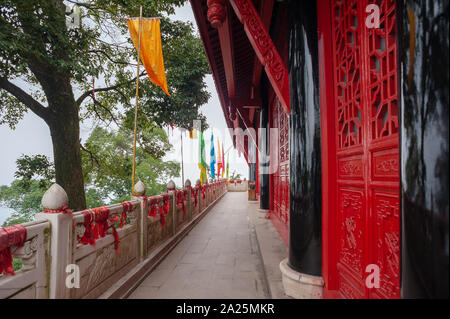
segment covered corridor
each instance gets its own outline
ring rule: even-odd
[[[247,192],[228,192],[210,211],[142,282],[127,298],[203,298],[279,298],[283,296],[279,263],[287,254],[287,249],[272,224],[257,209],[258,205],[247,201]]]

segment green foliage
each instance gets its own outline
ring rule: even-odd
[[[16,271],[22,268],[22,263],[21,259],[17,258],[13,258],[13,267],[14,271]]]
[[[16,178],[20,179],[20,185],[23,189],[27,190],[30,186],[32,178],[35,177],[39,183],[39,187],[43,189],[47,189],[54,180],[55,177],[54,166],[51,162],[47,156],[38,154],[33,156],[23,155],[18,159],[17,158],[16,163],[17,169],[14,175]]]
[[[20,180],[14,180],[9,187],[5,185],[0,186],[0,205],[14,210],[10,217],[4,222],[3,226],[11,225],[30,221],[34,219],[34,215],[40,211],[42,197],[46,190],[47,189],[41,187],[39,181],[35,180],[31,180],[25,189]]]
[[[93,131],[85,144],[87,150],[82,154],[84,178],[86,185],[86,201],[88,207],[97,207],[124,201],[130,199],[133,146],[133,132],[129,130],[110,131],[97,126]],[[21,178],[12,182],[10,186],[0,186],[0,206],[8,207],[14,211],[8,219],[4,222],[3,226],[27,222],[33,220],[35,214],[41,211],[41,200],[44,193],[54,181],[53,164],[43,155],[28,156],[24,155],[16,161],[17,167],[16,178]],[[157,127],[148,127],[139,134],[138,145],[136,153],[136,181],[141,180],[146,186],[148,196],[165,192],[167,181],[172,177],[179,177],[180,163],[162,160],[163,156],[171,149],[165,131]]]
[[[241,178],[241,174],[237,173],[236,174],[236,170],[233,170],[233,171],[229,177],[230,180],[240,180]]]
[[[133,132],[129,130],[109,131],[101,127],[96,127],[84,145],[90,152],[83,152],[83,168],[86,184],[102,193],[104,201],[112,203],[129,200],[131,192],[132,158],[133,154]],[[136,181],[140,180],[146,185],[147,195],[154,195],[165,191],[167,179],[179,176],[180,164],[174,162],[161,160],[171,146],[167,142],[167,135],[162,129],[155,127],[147,127],[140,131],[136,153]]]
[[[93,120],[107,128],[114,121],[120,129],[116,132],[95,130],[83,148],[82,157],[83,173],[86,183],[86,198],[88,206],[97,206],[114,201],[128,199],[131,188],[131,131],[133,127],[136,66],[136,52],[128,33],[126,18],[139,16],[139,6],[143,6],[143,17],[161,16],[161,31],[165,66],[169,89],[171,96],[167,96],[143,74],[140,81],[139,110],[139,132],[136,177],[146,184],[149,194],[158,193],[164,189],[167,178],[178,174],[179,164],[160,160],[169,149],[165,134],[160,127],[174,123],[177,127],[191,128],[193,119],[206,119],[199,112],[200,106],[208,101],[209,96],[204,79],[209,69],[200,38],[195,34],[192,24],[168,19],[166,15],[173,14],[176,7],[184,4],[186,0],[108,0],[76,1],[82,10],[82,28],[67,28],[64,2],[60,0],[1,0],[0,5],[0,124],[7,124],[13,129],[29,109],[46,121],[52,131],[53,140],[60,140],[56,145],[63,145],[66,140],[77,141],[80,136],[67,136],[71,134],[77,134],[77,114],[80,121]],[[9,186],[2,186],[0,200],[2,204],[17,211],[7,222],[17,221],[21,218],[28,220],[39,208],[39,202],[46,184],[52,183],[55,170],[62,186],[67,182],[67,172],[60,173],[67,163],[77,159],[55,151],[55,157],[63,158],[54,169],[45,157],[23,157],[18,165],[17,179]],[[95,97],[91,94],[93,77],[97,79]],[[64,126],[72,129],[63,131],[59,122],[63,119],[67,121]],[[82,190],[72,190],[74,197],[83,196]],[[74,198],[69,193],[70,202],[84,203]],[[72,6],[75,1],[65,1]]]
[[[32,97],[44,105],[53,103],[51,92],[45,90],[48,79],[39,75],[40,71],[47,71],[50,76],[67,76],[77,91],[88,92],[92,90],[92,77],[99,79],[102,87],[120,86],[95,93],[95,101],[92,96],[87,95],[79,110],[81,120],[95,118],[107,123],[113,121],[119,122],[123,114],[125,119],[133,114],[135,90],[136,53],[128,33],[126,18],[139,16],[139,6],[143,5],[143,17],[161,16],[161,30],[164,58],[169,89],[172,94],[169,98],[144,75],[141,79],[140,96],[143,112],[149,117],[149,121],[161,126],[173,123],[186,128],[191,128],[192,120],[205,117],[198,112],[199,107],[207,102],[210,96],[206,89],[204,75],[210,72],[201,41],[195,33],[192,24],[168,19],[165,15],[174,13],[175,7],[184,5],[185,0],[85,1],[76,1],[82,10],[81,28],[67,28],[65,22],[65,9],[62,1],[34,0],[3,0],[0,5],[0,76],[12,80],[17,79],[28,84]],[[0,124],[6,123],[13,129],[28,109],[15,97],[0,88]]]

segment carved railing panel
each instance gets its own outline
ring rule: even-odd
[[[100,234],[95,241],[95,245],[91,243],[84,243],[80,242],[81,238],[86,235],[86,228],[90,227],[87,223],[87,217],[95,215],[97,224],[102,221],[98,217],[102,211],[98,209],[92,209],[81,212],[74,213],[73,220],[75,230],[73,233],[73,240],[72,263],[78,265],[80,270],[80,288],[76,289],[70,289],[70,298],[81,298],[85,297],[94,298],[98,296],[108,288],[123,275],[124,269],[129,269],[139,262],[139,250],[137,226],[140,208],[138,199],[128,202],[131,206],[119,204],[106,207],[109,213],[105,222],[109,226],[103,238]],[[117,248],[117,242],[116,237],[118,237],[119,242]]]
[[[13,252],[12,257],[20,259],[22,263],[22,267],[15,271],[15,275],[0,275],[0,298],[25,299],[29,299],[48,298],[47,266],[49,247],[49,240],[48,231],[50,224],[46,221],[35,221],[23,224],[27,234],[26,239],[20,248],[14,247],[10,247],[10,251]]]

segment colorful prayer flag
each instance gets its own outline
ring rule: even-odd
[[[223,171],[223,164],[222,160],[220,144],[219,140],[218,139],[217,144],[218,149],[217,154],[218,154],[217,159],[217,175],[220,179],[221,171]]]
[[[227,153],[227,157],[226,172],[226,178],[228,184],[229,176],[229,153]]]
[[[225,170],[225,166],[224,151],[224,147],[222,142],[222,172],[221,177],[223,178],[224,176]]]
[[[214,181],[215,177],[215,168],[216,160],[214,144],[214,137],[212,132],[211,134],[211,143],[210,160],[210,165],[211,177]]]
[[[205,184],[207,180],[207,175],[206,170],[207,166],[206,161],[205,147],[205,143],[202,131],[199,131],[199,159],[198,166],[200,170],[200,178],[201,184]]]
[[[140,59],[144,66],[151,81],[156,85],[162,88],[165,93],[169,95],[164,65],[160,31],[160,23],[159,19],[141,19],[141,32]],[[137,51],[138,50],[139,32],[139,18],[128,18],[127,22],[132,41]]]

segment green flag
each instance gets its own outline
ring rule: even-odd
[[[226,172],[226,179],[228,183],[229,175],[229,153],[227,153],[227,157]]]
[[[206,172],[207,166],[206,162],[205,143],[203,135],[203,132],[199,130],[198,132],[199,134],[199,159],[198,166],[200,170],[200,178],[201,184],[204,184],[207,180],[207,176]]]

